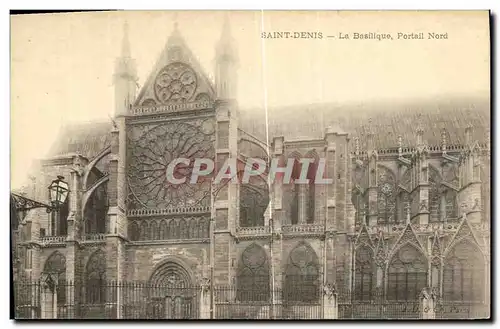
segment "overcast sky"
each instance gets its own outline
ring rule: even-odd
[[[385,99],[428,98],[437,95],[489,97],[489,20],[487,12],[425,12],[417,13],[395,12],[266,12],[248,12],[231,13],[232,32],[239,51],[239,102],[241,108],[263,108],[266,99],[268,106],[294,105],[315,102],[337,102],[344,103]],[[132,56],[136,59],[140,85],[142,86],[172,31],[176,18],[181,33],[206,72],[213,75],[215,44],[220,35],[224,15],[220,12],[179,12],[175,19],[173,12],[129,12],[32,15],[11,17],[11,143],[12,188],[22,185],[33,159],[42,158],[51,146],[61,125],[65,123],[103,119],[113,114],[114,94],[112,80],[115,58],[119,55],[124,21],[129,23]],[[398,33],[427,32],[448,33],[448,40],[396,40],[391,41],[362,40],[338,40],[339,33],[352,35],[356,33],[391,33],[395,39]],[[322,32],[323,39],[261,39],[261,31]],[[329,34],[336,38],[325,38]]]

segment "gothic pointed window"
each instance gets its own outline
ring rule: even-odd
[[[269,264],[265,250],[257,244],[253,243],[243,251],[238,267],[237,284],[237,299],[240,301],[267,301],[270,296],[270,273]]]
[[[453,219],[458,217],[457,196],[456,191],[444,184],[441,176],[435,168],[430,167],[429,176],[429,220],[433,222],[444,221],[448,219]]]
[[[410,244],[406,244],[397,251],[390,262],[388,270],[388,283],[387,298],[390,300],[417,300],[418,297],[423,288],[427,287],[427,260],[423,254],[417,248]]]
[[[403,191],[399,192],[397,205],[398,207],[398,211],[395,222],[400,224],[402,223],[406,223],[407,218],[408,216],[408,212],[410,209],[410,194],[407,192],[403,190]]]
[[[457,193],[455,190],[448,188],[442,197],[444,200],[445,206],[445,210],[446,218],[453,218],[453,219],[458,217],[457,197]]]
[[[316,186],[315,181],[316,175],[318,168],[319,157],[314,150],[306,154],[306,158],[312,159],[312,163],[309,163],[306,179],[308,179],[308,184],[302,184],[304,185],[306,197],[305,198],[306,216],[306,221],[309,225],[315,222],[316,200]]]
[[[293,166],[292,173],[290,178],[290,182],[288,182],[285,186],[288,192],[289,207],[290,224],[295,225],[299,224],[299,204],[300,200],[299,196],[300,192],[300,184],[295,182],[300,176],[300,154],[294,153],[288,158],[293,159]]]
[[[240,188],[240,227],[249,227],[264,226],[264,216],[269,203],[269,191],[267,186],[267,182],[260,178],[256,182],[247,184],[242,184]]]
[[[140,240],[144,241],[149,240],[149,229],[148,224],[146,220],[142,220],[140,223]]]
[[[378,181],[378,194],[377,198],[378,202],[378,218],[379,222],[384,223],[391,223],[395,222],[396,210],[396,197],[397,193],[396,190],[395,177],[393,173],[388,169],[384,167],[379,167],[378,174],[379,174]]]
[[[85,207],[84,214],[84,228],[85,234],[106,233],[106,221],[108,209],[109,209],[107,191],[107,185],[103,184],[96,188],[90,197]]]
[[[448,253],[444,261],[443,276],[443,296],[444,300],[469,302],[474,301],[483,301],[485,288],[485,274],[484,257],[475,244],[462,240]]]
[[[356,249],[355,264],[355,288],[354,295],[356,300],[371,300],[373,297],[374,275],[374,254],[372,249],[366,246],[362,246]]]
[[[356,225],[360,226],[366,224],[367,226],[367,207],[366,196],[360,191],[354,191],[352,197],[352,202],[356,210]]]
[[[434,222],[441,221],[443,209],[443,204],[441,198],[442,193],[440,189],[441,179],[439,173],[434,168],[430,167],[429,174],[429,220]]]
[[[131,241],[136,241],[140,240],[140,229],[138,224],[136,223],[138,222],[132,221],[128,226],[128,234]]]
[[[86,266],[85,273],[85,298],[86,304],[99,304],[103,305],[106,301],[106,261],[105,254],[102,250],[98,250],[90,256]]]
[[[317,255],[309,245],[301,243],[290,252],[286,266],[284,288],[284,297],[286,301],[297,302],[306,302],[310,303],[319,301],[320,283],[320,277],[319,273],[320,269]]]
[[[57,298],[57,302],[58,306],[64,305],[66,302],[66,291],[70,288],[66,284],[66,261],[65,256],[58,251],[51,254],[45,263],[44,268],[44,273],[48,273],[56,275],[58,279]]]
[[[490,214],[490,199],[491,195],[490,188],[491,188],[490,184],[490,173],[489,166],[483,166],[481,170],[481,197],[482,217],[483,221],[488,222],[489,222]]]
[[[158,225],[156,221],[154,220],[152,220],[149,224],[149,239],[152,240],[157,240],[157,234],[159,231]]]
[[[166,220],[162,219],[159,224],[159,240],[166,240],[167,238],[167,224]]]

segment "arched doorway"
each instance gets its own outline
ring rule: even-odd
[[[177,262],[171,261],[160,264],[153,273],[149,281],[147,315],[148,319],[190,319],[197,318],[197,311],[198,299],[197,290],[192,283],[191,277],[185,268]]]

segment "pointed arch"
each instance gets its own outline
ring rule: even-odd
[[[146,220],[142,220],[140,223],[140,240],[144,241],[149,240],[149,228],[148,224]]]
[[[154,286],[163,287],[188,288],[193,285],[193,281],[192,276],[185,265],[180,262],[172,259],[168,259],[158,264],[153,271],[149,280],[149,283]]]
[[[156,317],[172,319],[184,319],[196,317],[197,311],[198,299],[193,288],[194,278],[187,264],[177,257],[169,257],[158,264],[153,270],[149,280],[148,285],[152,289],[147,289],[147,299],[146,309],[148,317],[152,318]]]
[[[178,227],[175,219],[171,219],[168,224],[168,238],[171,239],[178,239]]]
[[[458,214],[457,196],[457,192],[443,183],[443,178],[439,170],[429,164],[429,220],[435,222],[444,221],[448,218],[457,218]]]
[[[429,204],[429,221],[440,221],[442,216],[441,215],[440,200],[441,202],[440,191],[441,177],[437,169],[429,165],[429,198],[428,196]]]
[[[262,178],[258,178],[259,181],[254,184],[244,184],[240,185],[240,214],[239,223],[240,227],[249,227],[264,226],[264,215],[269,203],[269,190],[266,182]]]
[[[293,166],[292,173],[290,178],[290,182],[285,186],[287,192],[287,196],[289,207],[289,212],[290,224],[295,225],[299,223],[299,185],[295,184],[295,180],[299,178],[300,174],[300,160],[302,156],[298,151],[294,151],[289,155],[288,160],[293,159]]]
[[[319,156],[315,150],[311,150],[303,157],[313,159],[313,162],[309,164],[307,175],[307,178],[310,182],[302,187],[305,189],[306,198],[305,199],[306,205],[302,205],[306,208],[306,215],[307,213],[306,221],[309,225],[315,222],[316,208],[316,186],[315,181],[316,175],[318,168]]]
[[[490,169],[489,165],[482,165],[480,175],[481,183],[481,193],[482,201],[481,199],[482,215],[483,221],[490,223],[490,213],[491,215],[490,206],[491,190],[490,173]]]
[[[66,261],[65,257],[62,253],[58,251],[54,251],[47,259],[44,266],[44,272],[49,273],[54,273],[60,275],[65,275],[66,269]]]
[[[179,238],[182,239],[188,239],[189,237],[188,232],[189,234],[188,227],[186,222],[182,217],[179,221]]]
[[[44,273],[51,273],[57,275],[58,279],[57,304],[60,306],[66,304],[66,258],[62,253],[58,251],[54,251],[47,259],[44,266]]]
[[[136,221],[132,221],[128,226],[128,235],[130,240],[132,241],[136,241],[140,240],[141,235],[140,228]]]
[[[156,220],[151,220],[151,221],[149,224],[149,239],[152,240],[158,240],[158,236],[159,230],[158,224]]]
[[[388,168],[382,165],[378,165],[378,193],[377,197],[378,207],[378,216],[379,222],[384,223],[392,223],[396,221],[397,212],[396,205],[397,200],[396,179],[396,175]]]
[[[367,219],[368,205],[367,200],[366,193],[364,193],[360,190],[356,189],[352,191],[352,202],[356,210],[356,218],[355,220],[357,225],[368,225]]]
[[[159,240],[166,240],[167,238],[167,233],[168,229],[167,228],[167,224],[166,220],[162,219],[159,224]]]
[[[375,273],[374,253],[373,249],[369,247],[364,243],[355,249],[355,273],[354,298],[357,300],[369,300],[373,299],[374,295],[373,289],[375,280]]]
[[[402,189],[399,189],[399,193],[397,195],[397,212],[395,220],[395,223],[399,224],[404,223],[407,221],[408,212],[411,208],[411,198],[410,194],[406,191]],[[410,217],[411,219],[411,214]]]
[[[85,300],[87,304],[104,304],[106,301],[106,259],[105,252],[99,249],[92,254],[89,258],[86,265],[85,270]]]
[[[195,217],[191,217],[189,221],[189,234],[190,238],[194,239],[198,239],[199,238],[198,231],[199,222],[198,218]]]
[[[413,244],[409,242],[400,247],[393,255],[388,266],[388,277],[387,298],[390,300],[416,300],[423,288],[427,287],[427,267],[428,269],[427,259],[420,249]]]
[[[485,266],[484,257],[478,245],[469,238],[463,238],[456,242],[447,253],[443,265],[443,297],[445,300],[470,302],[475,301],[483,301],[485,289]]]
[[[291,251],[288,257],[285,273],[284,296],[285,300],[297,302],[319,302],[320,282],[320,268],[317,254],[310,245],[304,242],[301,242]]]
[[[267,301],[270,296],[270,270],[268,258],[266,252],[263,247],[256,243],[253,243],[243,250],[238,266],[238,272],[236,280],[237,286],[237,299],[240,301]]]

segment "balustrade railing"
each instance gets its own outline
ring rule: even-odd
[[[43,244],[57,244],[64,243],[66,240],[66,236],[43,236],[45,237],[40,237],[40,242]]]
[[[106,236],[106,234],[104,233],[89,233],[83,235],[83,240],[86,241],[104,241]]]
[[[204,109],[213,107],[213,102],[209,101],[203,101],[199,102],[183,103],[158,106],[136,106],[132,108],[132,114],[135,115],[151,114],[160,113],[176,112],[180,111],[193,110]]]
[[[270,233],[270,227],[268,226],[257,226],[253,227],[238,227],[237,229],[237,233],[240,235],[253,235],[266,234]]]
[[[324,227],[323,225],[315,224],[305,224],[301,225],[289,225],[283,226],[282,231],[284,233],[320,233],[324,232]]]

